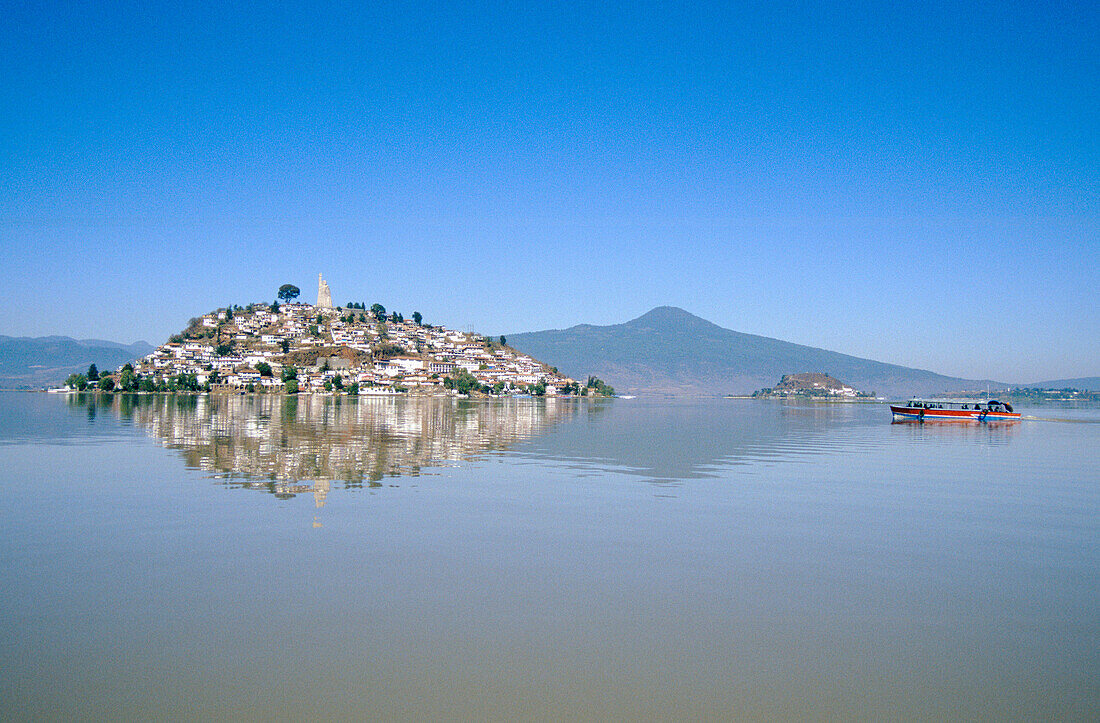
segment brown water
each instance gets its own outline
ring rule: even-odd
[[[747,400],[590,402],[524,399],[479,403],[448,400],[110,397],[3,394],[0,398],[0,715],[5,719],[46,718],[459,719],[512,718],[1099,718],[1100,710],[1100,412],[1093,409],[1023,411],[1073,422],[1026,421],[1009,426],[892,424],[881,405],[795,405]]]

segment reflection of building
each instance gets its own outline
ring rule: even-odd
[[[346,486],[376,485],[384,476],[417,475],[422,468],[451,465],[485,452],[502,449],[536,435],[573,414],[577,404],[563,400],[515,399],[473,402],[441,397],[368,397],[358,398],[200,395],[196,396],[118,395],[111,408],[172,448],[181,451],[189,467],[217,473],[236,485],[266,490],[282,498],[312,492],[317,508],[323,506],[334,481]]]
[[[327,495],[331,487],[331,482],[327,480],[319,480],[314,482],[313,487],[313,494],[316,508],[320,509],[324,506]]]

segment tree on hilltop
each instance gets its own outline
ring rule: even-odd
[[[417,325],[421,325],[423,317],[419,311],[414,311],[412,315],[413,322]]]
[[[278,291],[277,298],[286,301],[284,302],[289,302],[297,298],[300,294],[300,289],[292,284],[283,284]]]
[[[377,302],[370,307],[370,311],[377,321],[383,321],[385,317],[386,313],[386,308]]]

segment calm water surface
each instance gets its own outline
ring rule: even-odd
[[[882,405],[800,405],[744,400],[671,401],[455,400],[97,397],[0,393],[0,717],[5,719],[600,718],[1100,718],[1100,410],[1048,408],[1023,411],[1036,418],[1012,425],[892,424]]]

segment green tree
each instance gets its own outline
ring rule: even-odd
[[[138,380],[131,366],[127,364],[120,373],[119,382],[119,388],[125,392],[131,392],[136,390],[138,385]]]
[[[370,308],[370,311],[377,321],[383,321],[385,317],[386,311],[385,307],[378,303],[374,303]]]
[[[284,382],[286,382],[297,379],[297,369],[293,366],[287,365],[283,367],[281,377]]]
[[[99,373],[96,364],[92,363],[89,367],[86,376],[86,381],[94,382],[98,381],[99,377]]]
[[[109,376],[102,376],[99,380],[98,384],[98,388],[103,391],[109,392],[113,391],[115,387],[115,383],[113,379]]]
[[[507,341],[505,335],[501,335],[499,338],[500,344],[501,346],[505,346],[507,345]]]
[[[467,394],[471,391],[479,390],[482,388],[480,383],[467,369],[461,369],[452,379],[450,388],[455,388],[460,394]],[[446,380],[444,384],[447,388]]]
[[[300,295],[300,288],[288,283],[279,287],[277,294],[277,298],[288,302],[292,301]]]
[[[229,355],[232,351],[232,347],[228,344],[223,343],[217,346],[215,350],[216,355],[222,357]]]
[[[273,313],[279,313],[280,309],[278,302],[276,301],[271,305],[270,310]]]
[[[299,385],[296,379],[292,378],[285,381],[285,389],[288,394],[297,394],[299,390]]]
[[[156,382],[152,376],[145,376],[141,378],[138,389],[143,392],[154,392],[156,389]]]
[[[65,386],[80,391],[85,390],[88,386],[88,380],[86,376],[82,374],[70,374],[65,382]]]
[[[589,376],[585,388],[587,390],[591,390],[590,393],[602,396],[614,396],[614,389],[595,376]]]
[[[333,386],[338,390],[343,389],[343,381],[341,375],[338,374],[334,376],[332,382]]]
[[[414,311],[412,315],[413,322],[417,325],[421,325],[423,317],[419,311]]]
[[[325,391],[332,391],[333,385],[331,381],[327,380],[323,383],[323,387]]]
[[[232,305],[226,308],[225,321],[232,321],[234,317]]]
[[[174,391],[197,391],[199,388],[196,375],[192,373],[180,373],[173,378],[171,384]]]
[[[273,375],[271,366],[265,362],[258,362],[255,367],[262,377],[272,377]]]
[[[358,382],[354,382],[348,386],[347,391],[348,395],[356,396],[359,394],[360,386]]]

